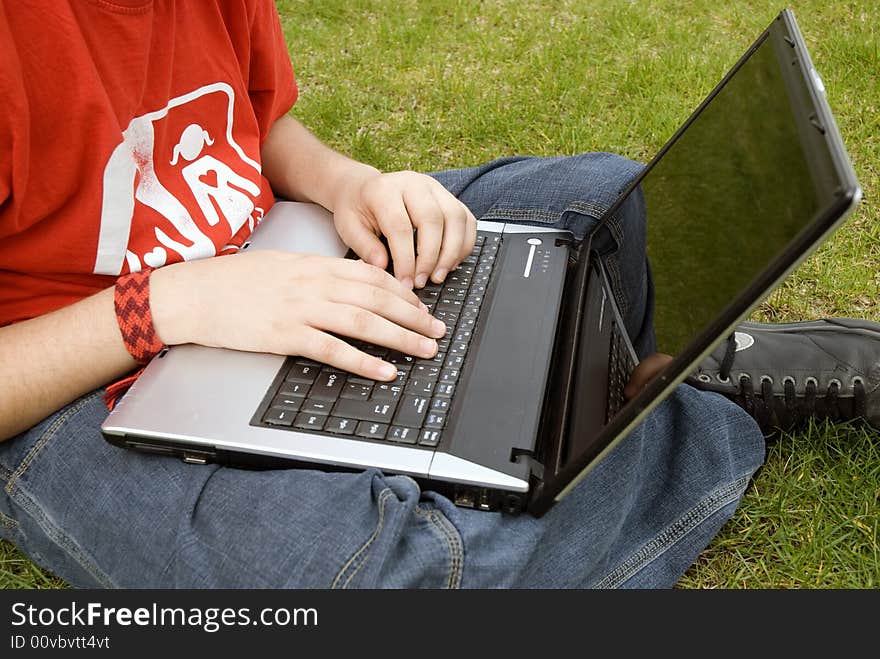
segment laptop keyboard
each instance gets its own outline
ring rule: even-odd
[[[623,391],[635,367],[635,363],[626,345],[626,340],[623,335],[626,330],[620,327],[617,322],[612,322],[610,344],[607,409],[606,414],[606,422],[611,420],[624,405],[626,401]]]
[[[371,380],[301,357],[288,357],[260,406],[255,424],[297,431],[329,433],[350,438],[391,442],[433,448],[438,446],[449,415],[452,402],[476,327],[476,321],[486,295],[501,242],[501,235],[478,231],[476,244],[471,254],[440,285],[429,282],[415,293],[432,314],[447,325],[447,334],[438,341],[439,351],[432,359],[418,358],[380,346],[346,338],[349,343],[368,353],[396,365],[398,370],[397,379],[388,383]]]

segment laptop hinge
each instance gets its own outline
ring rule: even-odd
[[[545,468],[543,464],[536,459],[534,454],[531,450],[518,448],[513,448],[511,451],[511,461],[521,464],[524,462],[528,465],[531,475],[540,480],[543,480]]]

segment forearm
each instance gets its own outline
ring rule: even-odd
[[[104,385],[133,369],[137,365],[125,349],[115,315],[112,288],[57,311],[0,329],[0,442],[29,428],[50,414],[87,392]]]
[[[269,181],[276,195],[292,200],[316,202],[333,212],[337,193],[347,184],[358,178],[378,173],[376,169],[347,157],[327,147],[301,124],[286,114],[275,122],[261,150],[263,173]]]

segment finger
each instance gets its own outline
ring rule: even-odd
[[[382,232],[387,238],[394,270],[394,276],[411,290],[413,286],[415,261],[414,250],[413,226],[403,201],[402,197],[394,197],[385,201],[384,205],[375,212]]]
[[[674,359],[670,356],[662,353],[653,353],[646,357],[637,365],[624,389],[624,395],[627,399],[631,399],[640,393],[645,386],[664,369]]]
[[[335,217],[335,225],[342,240],[347,245],[362,259],[368,263],[384,270],[388,263],[388,256],[387,251],[374,231],[355,213],[341,214]]]
[[[417,307],[424,307],[412,289],[408,288],[386,271],[375,266],[362,261],[356,261],[349,259],[333,258],[329,270],[332,275],[339,278],[364,283],[387,290],[400,298]]]
[[[436,341],[400,326],[381,316],[358,306],[328,302],[315,304],[309,315],[309,325],[314,328],[388,347],[416,357],[431,358],[437,353],[438,346]]]
[[[444,213],[432,191],[431,186],[427,184],[413,188],[409,188],[404,194],[404,202],[412,224],[417,229],[417,243],[414,285],[418,288],[424,287],[429,275],[434,271],[439,255],[444,234]]]
[[[463,204],[438,184],[439,189],[434,190],[434,196],[444,213],[443,240],[437,263],[431,275],[432,280],[437,283],[441,283],[449,272],[457,266],[472,250],[473,244],[468,228],[468,216],[469,212]]]
[[[446,325],[421,308],[414,306],[388,290],[357,281],[348,281],[345,286],[334,286],[329,294],[328,299],[333,302],[362,308],[383,317],[396,325],[410,329],[422,335],[439,339],[446,334]]]
[[[302,328],[300,355],[362,376],[370,379],[389,381],[397,378],[397,367],[376,357],[367,354],[355,348],[346,342],[317,329],[309,327]]]

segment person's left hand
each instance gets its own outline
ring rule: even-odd
[[[429,278],[436,283],[441,283],[449,272],[471,253],[476,239],[476,219],[467,207],[431,177],[411,171],[386,173],[370,170],[340,190],[333,206],[335,227],[342,240],[366,262],[384,269],[388,264],[388,254],[377,236],[384,235],[390,248],[395,277],[408,287],[422,288]]]

